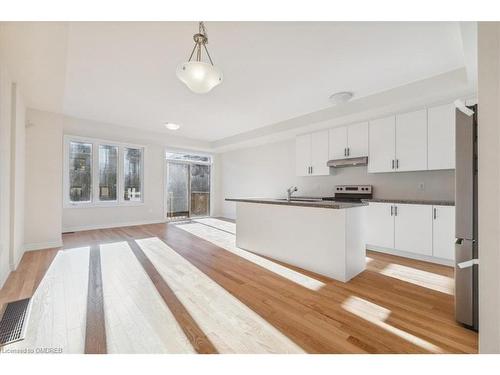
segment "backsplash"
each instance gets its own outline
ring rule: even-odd
[[[296,177],[296,184],[299,189],[296,195],[329,196],[333,195],[333,191],[334,185],[351,184],[367,184],[373,186],[373,193],[375,198],[398,199],[407,199],[454,200],[454,192],[455,174],[454,170],[425,171],[413,172],[383,173],[371,174],[367,173],[367,167],[348,167],[340,169],[331,169],[331,176],[301,177]]]

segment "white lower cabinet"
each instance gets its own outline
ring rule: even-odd
[[[367,208],[365,229],[366,243],[372,245],[390,248],[394,248],[394,217],[392,213],[392,204],[388,203],[370,203]]]
[[[432,245],[433,241],[432,236],[432,205],[401,204],[394,204],[395,232],[394,248],[402,251],[416,253],[429,256],[432,256]]]
[[[451,206],[433,206],[433,256],[442,259],[454,260],[455,250],[455,207]]]
[[[416,258],[423,257],[431,262],[435,258],[435,262],[452,261],[454,257],[455,211],[454,206],[439,206],[412,204],[386,203],[372,202],[366,209],[364,232],[366,244],[374,247],[389,250],[393,253],[402,252],[406,254],[414,254]]]

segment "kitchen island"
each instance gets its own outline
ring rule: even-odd
[[[240,248],[326,276],[342,282],[346,282],[364,270],[366,265],[364,233],[362,216],[364,212],[363,208],[368,203],[355,203],[332,201],[288,201],[284,199],[271,199],[243,198],[225,200],[236,202],[236,245]]]

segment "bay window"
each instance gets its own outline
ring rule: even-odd
[[[144,148],[139,146],[71,136],[65,136],[64,185],[64,207],[109,206],[118,205],[141,204],[143,200],[143,160]]]

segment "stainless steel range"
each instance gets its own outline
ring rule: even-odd
[[[373,189],[371,185],[336,185],[334,189],[335,193],[335,197],[331,200],[339,201],[356,202],[361,202],[362,199],[371,199],[373,196]]]

